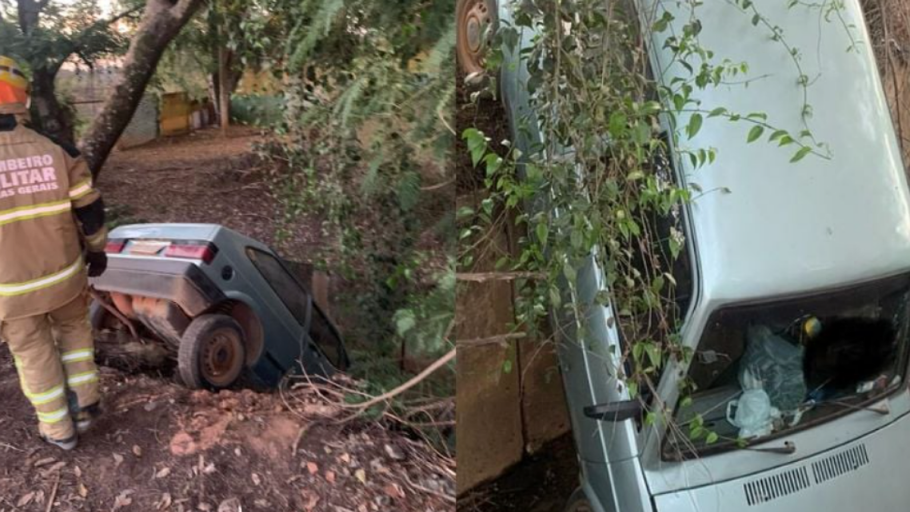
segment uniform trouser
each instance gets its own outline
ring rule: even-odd
[[[39,429],[42,434],[53,439],[61,440],[70,438],[75,432],[69,404],[70,394],[80,409],[98,403],[100,398],[97,368],[94,361],[94,341],[88,313],[89,298],[84,293],[68,304],[47,314],[5,321],[0,324],[0,334],[7,342],[15,359],[23,392],[35,408],[39,422]]]

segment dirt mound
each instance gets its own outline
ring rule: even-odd
[[[105,414],[94,430],[81,439],[79,449],[66,454],[37,440],[33,413],[18,388],[18,381],[8,350],[0,348],[0,401],[6,408],[0,419],[0,512],[14,511],[206,511],[217,512],[256,511],[439,511],[452,509],[453,484],[444,471],[434,471],[429,448],[373,422],[337,424],[313,415],[327,407],[308,397],[306,387],[292,391],[293,411],[279,393],[257,393],[247,390],[219,392],[190,391],[174,383],[144,375],[135,376],[104,367],[101,380],[105,393]]]

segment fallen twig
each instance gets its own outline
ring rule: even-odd
[[[389,400],[413,387],[422,381],[456,357],[456,353],[457,349],[452,349],[447,354],[436,361],[425,369],[420,373],[403,384],[390,391],[365,402],[354,404],[339,404],[344,408],[367,409],[375,405]]]
[[[488,272],[484,273],[456,273],[456,277],[457,281],[476,282],[503,281],[509,281],[521,279],[544,279],[547,277],[545,273],[537,272]]]
[[[56,497],[58,490],[61,477],[61,474],[58,472],[54,485],[52,489],[48,503],[46,508],[46,512],[50,512],[53,508]]]
[[[467,347],[473,347],[496,344],[506,346],[510,340],[522,339],[528,337],[527,333],[521,332],[498,335],[489,337],[468,339],[456,340],[456,346]]]

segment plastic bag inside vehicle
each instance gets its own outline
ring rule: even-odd
[[[896,389],[903,380],[906,368],[910,298],[910,276],[903,275],[853,287],[806,296],[725,308],[716,311],[708,322],[691,363],[688,376],[695,389],[685,404],[676,407],[674,425],[664,440],[663,453],[665,459],[672,460],[731,449],[744,441],[765,440],[831,420],[865,405]],[[692,439],[690,426],[703,421],[702,434]],[[704,432],[714,432],[710,440]]]

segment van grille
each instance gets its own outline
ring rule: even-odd
[[[814,477],[816,483],[821,483],[846,473],[854,471],[870,462],[865,446],[861,444],[817,462],[812,463],[812,469]]]
[[[760,504],[794,493],[801,491],[813,485],[820,484],[871,463],[865,445],[860,444],[811,464],[814,481],[810,481],[807,466],[797,468],[781,473],[745,483],[743,487],[748,505],[751,506]]]
[[[744,484],[744,488],[747,502],[750,506],[767,502],[780,497],[800,491],[810,486],[810,480],[806,467],[801,467],[792,470],[753,481]]]

